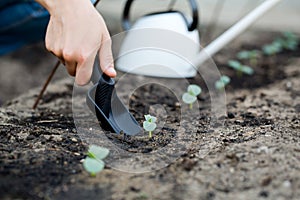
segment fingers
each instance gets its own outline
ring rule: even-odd
[[[107,75],[111,77],[115,77],[117,73],[116,72],[114,68],[114,63],[111,46],[111,41],[108,31],[107,34],[103,37],[101,46],[99,51],[99,55],[101,70]]]
[[[65,65],[68,72],[71,76],[75,76],[76,74],[77,62],[73,61],[65,61],[67,62],[63,63]]]
[[[116,75],[111,47],[111,39],[105,23],[101,16],[94,8],[90,10],[79,9],[78,12],[84,11],[82,15],[76,15],[76,17],[81,16],[78,20],[74,20],[73,11],[70,15],[58,16],[51,16],[47,29],[46,38],[45,40],[47,49],[52,53],[59,58],[62,63],[65,64],[67,70],[70,75],[75,76],[75,82],[79,85],[84,85],[89,82],[93,71],[93,67],[95,59],[97,53],[99,53],[100,66],[104,73],[111,77],[115,77]],[[95,16],[88,18],[84,16]],[[84,12],[87,12],[91,15],[88,15]]]
[[[97,52],[95,52],[90,55],[90,56],[85,59],[80,63],[77,64],[76,68],[76,72],[75,83],[78,85],[82,86],[88,84],[90,80],[93,71],[93,67],[95,59]]]

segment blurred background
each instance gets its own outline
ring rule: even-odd
[[[37,87],[41,88],[52,69],[57,59],[45,50],[43,41],[39,43],[24,47],[15,52],[0,57],[0,107],[5,102],[23,93],[30,89]],[[201,45],[204,46],[209,43],[215,38],[261,3],[264,1],[262,0],[198,0],[199,11],[200,17],[199,30],[201,38]],[[256,30],[275,32],[291,31],[300,35],[300,0],[283,0],[279,5],[274,8],[252,26],[245,34],[249,34],[252,31]],[[155,12],[168,10],[171,5],[174,10],[178,10],[184,12],[187,16],[190,13],[188,0],[177,0],[173,6],[173,0],[136,0],[132,6],[131,12],[132,22],[143,15]],[[121,27],[121,18],[126,0],[101,0],[97,7],[99,11],[105,19],[112,36],[123,31]],[[73,79],[67,73],[62,65],[55,74],[54,81],[63,78],[68,78]]]

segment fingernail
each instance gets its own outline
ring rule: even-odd
[[[116,76],[116,72],[114,68],[112,67],[108,68],[105,72],[106,74],[112,77],[115,77]]]

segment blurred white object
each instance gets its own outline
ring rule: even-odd
[[[189,61],[193,59],[200,51],[200,43],[199,34],[197,30],[198,18],[198,12],[196,2],[193,0],[189,0],[193,11],[193,19],[191,20],[187,19],[181,12],[174,11],[155,13],[144,16],[136,21],[136,22],[131,28],[128,19],[130,6],[133,1],[127,1],[123,18],[123,25],[126,31],[128,30],[120,49],[119,55],[116,61],[116,68],[121,71],[149,76],[160,77],[178,78],[187,77],[194,77],[196,74],[196,69]]]
[[[121,46],[119,55],[116,61],[116,68],[122,71],[131,73],[157,77],[175,78],[192,77],[196,75],[198,67],[227,45],[239,35],[242,33],[267,12],[282,0],[267,0],[265,1],[212,42],[200,52],[200,43],[199,34],[196,28],[195,22],[198,22],[198,14],[197,7],[194,0],[189,0],[193,11],[193,30],[189,25],[186,18],[179,12],[165,12],[148,15],[141,18],[130,28],[128,18],[130,6],[133,0],[128,0],[125,9],[125,20],[123,24],[128,32]]]

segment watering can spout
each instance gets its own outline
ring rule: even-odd
[[[198,67],[205,62],[214,55],[227,45],[238,36],[241,34],[268,11],[282,1],[283,0],[267,0],[264,2],[239,21],[216,39],[208,45],[201,51],[199,55],[194,58],[192,62],[194,66]]]

